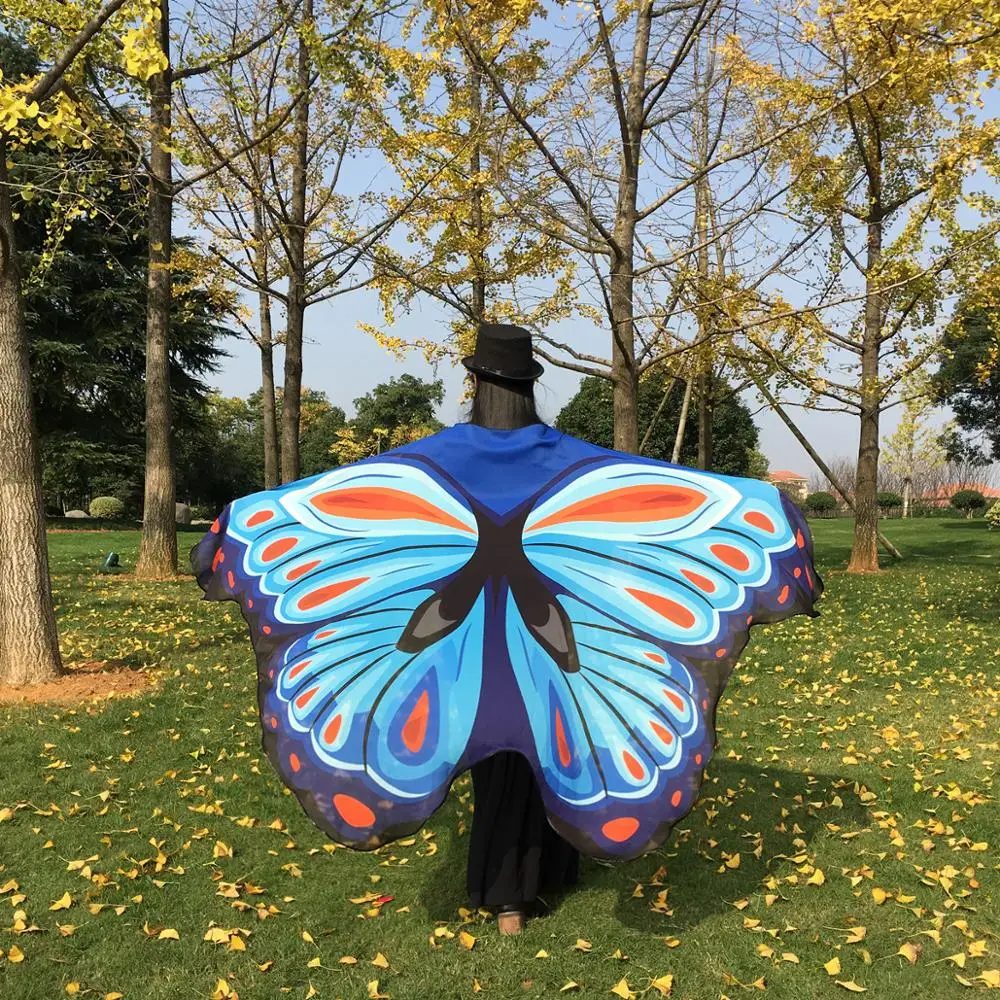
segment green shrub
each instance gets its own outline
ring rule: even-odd
[[[115,497],[106,496],[93,498],[89,506],[89,513],[91,517],[106,520],[118,520],[124,516],[125,506],[123,502]]]
[[[1000,528],[1000,499],[998,499],[986,513],[986,518],[991,528]]]
[[[986,500],[982,493],[977,490],[969,489],[963,489],[956,492],[951,498],[951,505],[957,509],[966,512],[966,516],[970,518],[973,517],[976,511],[985,508],[986,504]]]
[[[882,491],[877,494],[877,504],[882,514],[884,515],[901,510],[903,503],[903,499],[899,494],[889,491]]]
[[[837,499],[831,494],[827,492],[817,492],[809,495],[806,499],[804,504],[807,511],[817,515],[824,515],[828,514],[836,509],[838,505]]]

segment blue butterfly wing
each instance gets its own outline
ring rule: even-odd
[[[314,821],[339,841],[368,849],[418,828],[443,799],[467,748],[481,689],[485,598],[481,594],[456,628],[419,651],[409,652],[398,645],[417,608],[469,562],[478,540],[477,521],[467,501],[416,464],[387,458],[360,463],[232,502],[191,555],[196,574],[208,598],[240,600],[257,654],[264,746],[272,762]]]
[[[772,621],[810,609],[821,588],[811,560],[808,530],[795,508],[771,485],[641,461],[602,462],[542,496],[525,519],[521,540],[528,560],[548,584],[568,617],[578,655],[579,670],[561,670],[525,624],[515,601],[508,600],[505,621],[512,664],[527,711],[550,818],[563,835],[589,853],[611,857],[636,856],[657,845],[692,806],[714,745],[715,706],[754,621]]]

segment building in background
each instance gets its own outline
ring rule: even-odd
[[[798,502],[804,501],[808,494],[808,476],[789,470],[773,470],[768,473],[767,480],[781,490],[786,493],[794,500]]]
[[[948,484],[922,494],[918,499],[922,506],[944,508],[950,506],[952,496],[960,490],[976,490],[986,499],[988,507],[993,501],[1000,499],[1000,489],[980,483],[971,483],[967,484]]]

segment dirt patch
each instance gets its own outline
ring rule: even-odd
[[[77,705],[119,696],[136,694],[148,688],[154,681],[150,673],[132,668],[121,661],[91,661],[67,666],[67,672],[56,680],[16,687],[0,684],[0,704],[26,704],[53,703]]]

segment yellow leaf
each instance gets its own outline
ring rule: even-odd
[[[470,951],[474,948],[477,939],[472,935],[465,931],[460,931],[458,935],[458,939],[461,946]]]
[[[121,992],[115,991],[104,994],[103,1000],[124,1000],[124,996]]]
[[[806,884],[820,886],[825,883],[825,876],[822,870],[817,868],[813,874],[807,880]]]
[[[741,854],[739,852],[729,857],[727,857],[724,863],[726,868],[733,869],[739,868],[741,863]]]
[[[848,935],[846,939],[846,943],[858,943],[864,939],[866,935],[866,926],[857,926],[849,929]]]
[[[889,894],[884,890],[878,887],[874,887],[871,891],[873,899],[876,905],[882,905],[889,898]]]
[[[543,949],[538,951],[535,955],[535,959],[549,959],[549,954]]]
[[[358,959],[356,957],[348,955],[340,957],[339,962],[340,964],[351,965],[355,965],[358,963]]]
[[[66,937],[72,936],[75,933],[76,925],[70,924],[57,924],[57,928],[61,936]]]
[[[69,892],[67,892],[49,907],[50,911],[58,911],[70,908],[73,902],[72,898]]]
[[[578,938],[573,947],[576,950],[583,952],[590,952],[592,949],[592,943],[586,939]]]
[[[309,960],[307,964],[307,968],[318,968],[322,967],[321,958],[318,956]]]
[[[213,857],[218,858],[228,857],[233,858],[233,848],[220,840],[216,840],[213,851]]]
[[[987,987],[1000,989],[1000,969],[994,969],[992,970],[986,970],[980,975],[974,978],[977,980],[982,981]]]
[[[161,930],[157,937],[158,940],[179,940],[179,935],[175,928],[166,928]]]
[[[304,929],[301,933],[301,939],[307,943],[313,944],[315,943],[313,938],[309,932]]]
[[[269,971],[274,965],[274,960],[268,960],[263,963],[255,963],[257,968],[260,972],[265,973]]]
[[[672,990],[672,986],[673,978],[672,974],[668,974],[655,979],[651,980],[650,986],[658,991],[662,996],[669,996]]]
[[[798,956],[794,953],[790,952],[783,952],[781,957],[784,961],[789,962],[793,964],[799,964],[800,960]]]
[[[664,939],[664,943],[667,947],[672,949],[678,947],[681,943],[680,939],[671,936]]]
[[[8,961],[15,964],[23,962],[25,958],[24,953],[16,945],[12,945],[7,954]]]
[[[634,1000],[636,995],[630,988],[626,978],[622,978],[609,992],[625,1000]]]
[[[368,997],[372,1000],[381,1000],[388,997],[388,994],[384,994],[379,991],[379,984],[378,980],[371,980],[367,985]]]
[[[229,985],[227,981],[223,979],[218,979],[215,989],[211,995],[211,1000],[228,1000],[236,995]]]
[[[823,967],[830,976],[835,976],[840,974],[841,968],[839,957],[835,956],[832,959],[825,963]]]
[[[379,952],[371,962],[372,965],[384,969],[389,967],[389,962],[383,953]]]
[[[575,991],[580,989],[580,985],[576,981],[569,980],[560,988],[560,992],[566,992]]]
[[[64,988],[65,992],[69,995],[75,995],[79,993],[82,985],[78,982],[74,981],[66,984]]]
[[[837,985],[851,992],[858,993],[866,992],[867,988],[860,985],[852,981],[844,981],[836,980],[836,985]]]
[[[919,945],[913,942],[906,942],[898,949],[897,954],[905,958],[911,965],[915,964],[920,953],[921,949]]]
[[[951,962],[960,968],[964,968],[966,963],[966,956],[964,952],[960,952],[946,957],[946,960]]]

